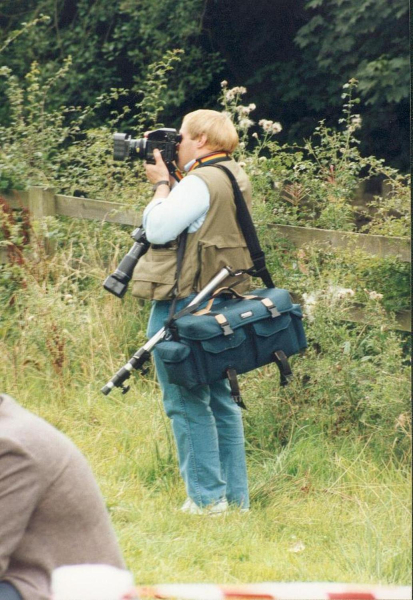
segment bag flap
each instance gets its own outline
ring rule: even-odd
[[[187,346],[178,342],[172,341],[164,341],[158,343],[155,348],[160,358],[166,363],[175,363],[183,361],[188,356],[190,352],[190,348]]]
[[[291,323],[291,317],[289,313],[285,313],[276,318],[263,320],[253,323],[253,327],[257,335],[263,337],[268,337],[288,328]]]
[[[225,350],[237,348],[245,341],[246,337],[244,330],[238,328],[232,335],[216,337],[208,340],[201,341],[202,346],[205,351],[214,354],[218,354],[225,351]]]

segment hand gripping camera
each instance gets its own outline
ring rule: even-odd
[[[169,128],[162,128],[146,133],[142,139],[132,139],[131,136],[121,133],[115,133],[113,137],[114,145],[114,160],[123,161],[129,157],[142,159],[151,164],[155,164],[155,160],[153,154],[154,149],[159,149],[162,154],[162,158],[167,165],[173,163],[177,157],[177,147],[183,137],[175,129]]]
[[[162,128],[145,134],[144,138],[134,139],[124,133],[115,133],[113,137],[114,144],[113,155],[115,160],[123,161],[129,157],[142,159],[151,164],[155,164],[153,153],[155,147],[162,152],[162,157],[172,175],[176,178],[174,163],[177,157],[177,147],[181,140],[181,135],[177,133],[176,129],[168,128]],[[149,243],[142,228],[137,228],[132,232],[131,236],[135,243],[119,264],[114,273],[106,278],[103,285],[104,289],[120,298],[126,293],[128,284],[132,277],[134,269],[139,259],[149,248]]]

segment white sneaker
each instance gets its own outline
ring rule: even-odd
[[[226,499],[223,499],[215,503],[208,506],[202,508],[197,505],[191,498],[187,498],[181,508],[181,512],[188,514],[199,515],[218,516],[222,514],[228,510],[228,503]]]

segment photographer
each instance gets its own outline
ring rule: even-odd
[[[144,211],[143,224],[151,248],[140,260],[133,274],[133,296],[154,300],[148,326],[148,336],[153,336],[164,324],[170,313],[172,299],[176,296],[175,312],[186,306],[199,290],[203,288],[220,269],[227,265],[237,269],[247,269],[251,267],[250,255],[236,217],[236,210],[231,183],[227,174],[211,165],[222,163],[233,173],[249,207],[251,203],[251,187],[245,172],[230,156],[238,144],[238,135],[230,118],[225,114],[210,110],[199,110],[185,115],[180,132],[182,138],[178,151],[178,168],[187,174],[178,184],[171,177],[159,151],[154,150],[155,164],[146,164],[147,177],[154,186],[154,197]],[[162,390],[165,410],[172,423],[176,443],[181,474],[185,483],[188,497],[181,509],[187,513],[216,515],[226,511],[230,503],[248,510],[249,504],[243,427],[240,407],[233,402],[227,380],[221,380],[209,386],[200,386],[190,389],[170,384],[155,348],[154,355],[158,379]],[[178,239],[186,229],[188,233],[180,277],[176,283]],[[235,284],[241,293],[249,289],[249,279],[247,275],[239,283],[229,277],[222,286]]]
[[[75,564],[105,564],[124,569],[123,560],[100,492],[85,458],[68,438],[42,419],[27,411],[6,394],[0,397],[0,600],[47,600],[51,597],[50,580],[52,571],[59,566]]]

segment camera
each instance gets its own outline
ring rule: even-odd
[[[125,133],[115,133],[113,137],[114,144],[113,153],[114,160],[123,161],[129,157],[142,159],[152,164],[156,162],[153,155],[154,149],[159,149],[171,175],[178,180],[173,163],[177,157],[177,149],[182,137],[175,128],[162,128],[146,133],[142,139],[133,139]],[[113,274],[108,276],[103,284],[104,289],[121,299],[126,292],[128,284],[132,277],[134,269],[140,257],[146,253],[150,245],[143,229],[139,227],[132,232],[131,236],[135,243],[121,261]]]
[[[133,245],[129,251],[122,260],[113,274],[107,277],[103,285],[104,289],[111,293],[119,298],[122,298],[126,292],[128,284],[132,277],[134,269],[139,259],[148,249],[150,245],[146,238],[145,231],[141,228],[137,228],[132,232],[131,236],[135,243]]]
[[[154,149],[159,149],[162,154],[162,157],[165,163],[171,163],[175,161],[177,157],[177,147],[183,137],[175,129],[169,128],[162,128],[146,133],[142,139],[133,139],[126,134],[120,133],[115,133],[113,137],[114,145],[113,154],[114,160],[123,161],[129,157],[142,159],[151,164],[155,164],[155,160],[153,154]]]

